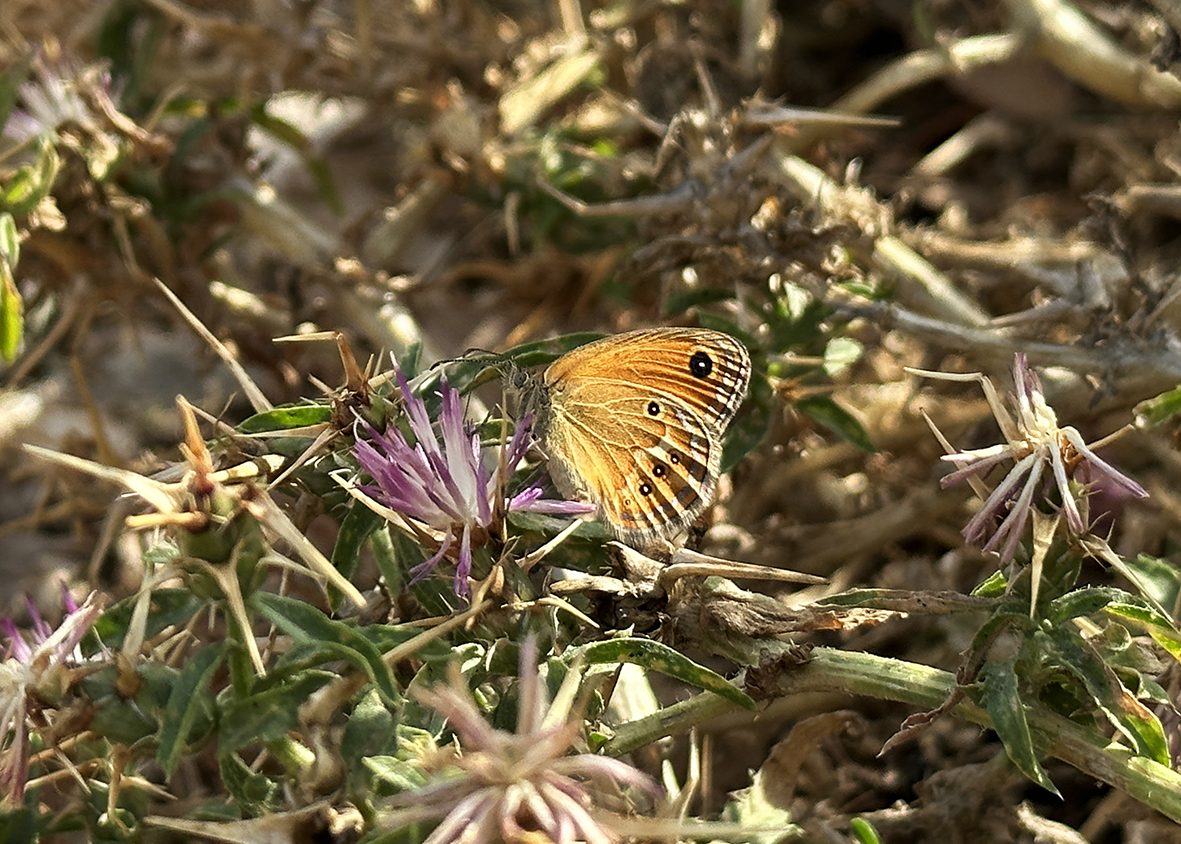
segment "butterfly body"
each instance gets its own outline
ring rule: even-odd
[[[741,342],[725,334],[702,329],[655,328],[611,336],[573,350],[552,363],[540,377],[524,383],[526,405],[535,415],[535,432],[548,459],[551,476],[564,497],[586,499],[596,504],[600,516],[620,539],[636,545],[670,537],[691,525],[712,502],[719,475],[723,435],[745,396],[751,372],[749,354]]]

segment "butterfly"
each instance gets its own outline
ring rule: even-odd
[[[752,370],[749,353],[740,341],[724,333],[702,329],[665,327],[632,331],[595,341],[562,355],[537,376],[519,372],[511,379],[521,393],[524,408],[534,414],[534,429],[559,492],[566,498],[580,498],[595,503],[599,516],[618,538],[630,544],[646,545],[673,536],[693,523],[712,502],[719,477],[723,435],[744,399]]]

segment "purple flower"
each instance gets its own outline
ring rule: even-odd
[[[97,619],[102,609],[94,592],[79,607],[63,588],[67,615],[55,631],[49,626],[30,602],[31,629],[22,634],[10,618],[0,619],[0,626],[6,639],[0,670],[0,806],[20,804],[28,777],[29,743],[27,716],[30,693],[42,692],[57,698],[69,681],[68,670],[70,664],[84,661],[78,645]]]
[[[458,741],[459,752],[444,755],[447,764],[436,781],[393,798],[394,811],[383,816],[383,825],[394,829],[416,820],[444,818],[423,844],[439,844],[461,840],[473,844],[501,841],[520,841],[540,833],[552,841],[584,841],[590,844],[606,844],[620,840],[610,823],[619,817],[594,808],[595,796],[587,781],[634,787],[653,795],[660,791],[650,778],[620,760],[592,754],[564,755],[583,732],[583,719],[574,704],[582,672],[572,667],[551,706],[538,670],[536,640],[530,635],[523,644],[520,655],[518,720],[515,734],[493,728],[485,719],[458,671],[453,669],[449,684],[429,689],[412,688],[414,698],[445,716]]]
[[[1127,494],[1142,498],[1148,495],[1144,488],[1099,457],[1073,426],[1059,426],[1054,410],[1047,404],[1038,375],[1031,370],[1023,353],[1015,354],[1013,372],[1015,392],[1010,398],[1014,416],[1001,404],[990,381],[979,374],[957,375],[911,370],[920,374],[946,380],[980,380],[1005,442],[984,448],[955,451],[928,418],[928,422],[949,453],[941,458],[957,467],[941,480],[944,487],[963,481],[971,482],[986,500],[962,531],[965,539],[987,551],[997,551],[1003,563],[1013,558],[1033,509],[1040,505],[1050,488],[1056,489],[1069,534],[1077,537],[1086,534],[1091,526],[1087,507],[1088,481],[1103,479]],[[994,466],[1013,460],[1013,466],[991,493],[983,485],[983,478]]]
[[[483,448],[476,430],[464,418],[459,392],[444,382],[441,388],[441,436],[437,436],[422,399],[412,393],[404,373],[399,368],[395,374],[404,400],[405,412],[412,436],[408,437],[392,423],[383,435],[366,425],[368,439],[358,437],[354,450],[359,465],[375,482],[359,489],[380,504],[441,534],[435,554],[411,570],[414,581],[430,573],[458,541],[454,587],[457,595],[470,595],[468,580],[471,568],[473,543],[481,543],[506,510],[522,510],[563,515],[575,515],[593,511],[592,506],[579,502],[542,500],[540,488],[532,486],[506,500],[505,484],[523,460],[530,441],[531,417],[519,419],[507,444]]]

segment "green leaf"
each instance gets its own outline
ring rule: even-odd
[[[972,590],[971,595],[978,597],[994,598],[1002,596],[1007,591],[1008,585],[1008,579],[1003,571],[999,570],[990,575]]]
[[[23,337],[24,315],[23,299],[16,285],[14,271],[19,261],[20,253],[20,240],[15,221],[10,213],[0,213],[0,358],[7,362],[14,361],[19,351]]]
[[[23,300],[17,286],[11,269],[7,262],[0,257],[0,358],[10,363],[18,356],[23,339],[24,323],[24,309]]]
[[[725,472],[730,470],[744,457],[751,452],[763,441],[770,427],[776,405],[769,382],[764,378],[756,376],[752,380],[748,390],[748,395],[738,415],[726,436],[721,463],[721,470]]]
[[[356,570],[363,544],[382,522],[382,518],[360,502],[354,499],[350,503],[348,511],[341,522],[331,556],[331,563],[346,579],[350,579]],[[334,588],[329,590],[330,605],[333,610],[338,608],[342,598],[338,590]]]
[[[113,77],[124,91],[124,102],[134,100],[139,91],[139,65],[149,63],[158,56],[160,48],[156,46],[160,41],[162,36],[151,23],[140,4],[131,0],[118,0],[104,8],[94,42],[94,46],[100,56],[110,60]],[[146,24],[149,28],[147,32],[142,31]]]
[[[572,521],[571,516],[558,516],[522,510],[508,512],[507,517],[510,524],[523,532],[533,532],[548,536],[552,536],[569,527]],[[587,538],[601,542],[613,537],[598,521],[581,522],[571,534],[571,538]]]
[[[36,160],[19,168],[0,188],[0,205],[17,217],[23,217],[30,213],[50,192],[60,169],[60,159],[52,141],[43,137],[39,142]]]
[[[776,844],[797,840],[803,830],[792,822],[790,812],[767,797],[765,780],[769,775],[761,770],[754,774],[752,786],[733,793],[721,812],[721,820],[743,829],[741,833],[732,837],[727,835],[727,840],[744,844]]]
[[[255,592],[249,602],[266,618],[298,642],[316,644],[332,657],[346,660],[364,671],[388,703],[396,704],[401,698],[391,670],[382,658],[381,652],[352,626],[329,618],[319,610],[301,601],[266,592]]]
[[[437,568],[431,573],[415,582],[407,584],[406,590],[421,606],[428,616],[438,617],[451,615],[466,603],[463,599],[458,597],[454,590],[453,565],[449,559],[440,560],[441,568]],[[399,545],[399,552],[404,571],[408,572],[434,554],[435,548],[424,550],[418,547],[413,540],[403,535],[404,542]],[[473,573],[477,568],[481,553],[478,549],[473,549]],[[487,551],[483,550],[483,557],[487,560]]]
[[[13,215],[3,211],[0,215],[0,259],[14,270],[19,262],[20,254],[20,242],[19,233]]]
[[[267,668],[266,681],[271,682],[277,682],[292,678],[306,670],[316,668],[324,664],[326,660],[326,655],[318,645],[310,643],[293,643],[280,654]]]
[[[1137,404],[1134,409],[1134,416],[1138,427],[1149,428],[1157,426],[1170,419],[1181,411],[1181,385],[1144,401]]]
[[[1161,584],[1158,575],[1158,567],[1152,564],[1155,559],[1143,556],[1131,564],[1115,552],[1103,537],[1091,536],[1081,541],[1089,556],[1107,564],[1119,574],[1137,587],[1140,597],[1149,603],[1160,613],[1170,616],[1155,594]]]
[[[257,817],[277,807],[276,798],[278,791],[278,785],[265,775],[254,771],[235,753],[223,753],[219,758],[219,771],[223,784],[247,817]]]
[[[1164,608],[1170,608],[1175,611],[1181,604],[1181,573],[1176,564],[1168,560],[1145,554],[1138,554],[1134,559],[1127,561],[1127,567],[1139,577],[1134,582]]]
[[[544,365],[573,350],[607,336],[602,332],[574,332],[538,341],[529,342],[510,348],[504,355],[522,367]]]
[[[375,624],[364,625],[357,630],[373,643],[383,653],[405,643],[422,634],[422,628],[412,624],[400,625]],[[416,656],[421,659],[447,659],[452,652],[452,645],[444,638],[425,643],[421,648],[416,651]]]
[[[1062,624],[1074,618],[1089,616],[1102,610],[1114,601],[1124,602],[1135,599],[1128,593],[1122,590],[1110,587],[1082,587],[1051,601],[1047,607],[1046,618],[1051,625]]]
[[[89,715],[88,729],[110,742],[130,745],[157,734],[159,726],[149,713],[155,714],[163,704],[164,700],[158,700],[150,678],[142,684],[139,694],[133,699],[128,699],[116,691],[116,672],[113,666],[87,677],[83,684],[89,698],[94,702],[94,709]],[[139,676],[170,674],[175,677],[175,670],[160,666],[154,673],[145,662],[136,669]]]
[[[858,844],[881,844],[881,839],[875,827],[868,821],[860,817],[855,817],[849,821],[850,831]]]
[[[396,541],[410,541],[399,532],[395,535],[386,524],[379,527],[370,537],[370,547],[373,552],[375,561],[389,595],[394,598],[402,591],[406,570],[400,558]]]
[[[815,297],[804,288],[790,281],[785,281],[782,286],[780,298],[777,303],[783,315],[790,320],[797,322],[801,321],[815,305]]]
[[[242,698],[232,698],[224,691],[219,701],[221,712],[219,718],[219,747],[225,753],[248,745],[272,741],[281,737],[298,726],[298,710],[308,697],[328,682],[338,677],[334,672],[310,670]]]
[[[1073,625],[1063,624],[1050,629],[1048,636],[1058,653],[1062,666],[1076,676],[1084,685],[1088,694],[1114,727],[1131,742],[1137,753],[1165,765],[1171,764],[1168,742],[1161,724],[1157,717],[1125,688],[1115,673]]]
[[[207,602],[195,595],[187,589],[157,589],[152,590],[145,636],[152,638],[167,627],[181,625],[193,618]],[[109,607],[96,623],[94,629],[98,636],[107,647],[114,649],[121,647],[138,597],[133,595]]]
[[[237,426],[238,430],[244,433],[262,433],[282,431],[326,424],[332,420],[332,408],[325,405],[295,405],[297,406],[282,407],[262,412],[249,417]]]
[[[852,589],[822,598],[816,604],[822,607],[855,607],[896,611],[912,609],[916,602],[920,602],[926,612],[933,614],[949,614],[955,612],[985,611],[998,608],[997,602],[991,599],[965,595],[952,591],[922,591],[868,587]]]
[[[213,643],[199,649],[193,658],[187,662],[177,678],[161,717],[161,724],[158,738],[157,759],[163,768],[166,778],[170,779],[185,747],[185,742],[199,713],[210,710],[212,702],[210,687],[214,674],[220,666],[225,650],[223,643]]]
[[[30,844],[36,844],[40,839],[37,831],[36,814],[28,808],[21,807],[16,809],[0,808],[0,841],[7,842],[26,842]]]
[[[604,336],[601,332],[577,332],[553,338],[525,343],[511,348],[503,353],[488,353],[472,352],[438,368],[436,377],[416,385],[416,393],[423,394],[429,392],[445,372],[448,382],[464,393],[475,387],[501,375],[505,360],[525,370],[550,363],[565,353]]]
[[[610,572],[610,566],[603,553],[602,544],[613,538],[602,521],[578,521],[567,538],[549,559],[554,566],[595,574],[606,574]],[[522,511],[512,511],[506,515],[509,523],[516,528],[527,548],[535,548],[576,521],[570,517],[558,517]],[[519,571],[514,566],[508,571]]]
[[[824,427],[867,452],[873,453],[877,450],[859,421],[829,396],[809,396],[795,401],[794,407]]]
[[[668,646],[652,640],[634,637],[627,637],[596,642],[568,651],[563,660],[569,665],[580,655],[588,665],[619,663],[630,663],[671,676],[691,685],[714,693],[746,709],[754,709],[754,702],[750,697],[719,674],[694,662]]]
[[[856,279],[839,283],[840,288],[856,296],[863,297],[870,300],[875,301],[881,300],[886,298],[885,291],[879,287],[860,279]]]
[[[764,313],[765,324],[770,333],[765,345],[769,354],[791,351],[813,354],[820,349],[820,344],[826,340],[823,323],[830,313],[828,307],[814,298],[811,294],[796,285],[789,283],[784,285],[782,295]]]
[[[854,339],[846,337],[836,337],[828,341],[824,351],[823,368],[829,377],[834,377],[844,372],[860,359],[864,350],[862,344]]]
[[[1040,763],[1033,741],[1023,704],[1019,695],[1015,659],[986,663],[981,672],[980,702],[987,711],[992,721],[994,729],[1001,740],[1009,757],[1021,772],[1031,780],[1057,796],[1061,796]]]
[[[265,103],[261,103],[251,110],[251,118],[260,129],[288,147],[298,155],[312,177],[322,198],[336,214],[343,214],[344,208],[339,192],[334,181],[328,161],[322,156],[315,154],[315,146],[299,128],[288,121],[267,112]]]
[[[1147,632],[1159,646],[1171,655],[1176,661],[1181,662],[1181,634],[1171,620],[1162,615],[1154,609],[1139,603],[1127,602],[1112,602],[1103,609],[1106,614],[1116,618],[1125,624],[1129,624]]]
[[[350,577],[355,571],[362,546],[372,533],[382,522],[381,517],[360,502],[354,500],[341,523],[331,557],[334,567],[346,577]]]
[[[397,717],[382,701],[376,690],[371,689],[359,701],[349,716],[340,745],[340,754],[353,781],[353,789],[361,793],[366,789],[368,768],[362,764],[365,757],[394,749],[397,723]]]
[[[428,782],[419,763],[389,755],[375,755],[362,759],[363,763],[378,783],[382,785],[382,794],[388,794],[414,790],[420,788]]]

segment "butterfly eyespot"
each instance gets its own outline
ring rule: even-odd
[[[649,484],[645,482],[640,485],[639,491],[642,495],[646,496],[652,493],[653,487]]]
[[[681,459],[678,453],[672,452],[669,456],[669,460],[674,464],[679,464]]]
[[[660,412],[660,408],[659,404],[655,401],[650,401],[647,407],[647,411],[649,415],[653,416],[657,416]]]
[[[667,468],[664,464],[658,463],[654,465],[652,472],[654,476],[659,478],[664,476],[667,472]]]
[[[689,362],[689,370],[692,375],[699,378],[705,378],[713,371],[713,362],[708,353],[699,350],[692,355]]]

